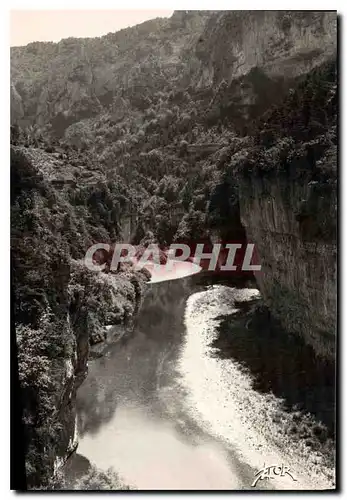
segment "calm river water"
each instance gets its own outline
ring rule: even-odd
[[[259,292],[254,288],[242,288],[199,273],[173,280],[161,277],[150,283],[132,332],[128,332],[122,339],[106,346],[102,357],[89,361],[89,375],[78,392],[79,447],[71,462],[76,470],[91,462],[101,469],[114,468],[127,483],[141,490],[228,490],[251,489],[256,474],[263,466],[282,465],[290,467],[290,473],[267,480],[259,480],[254,489],[324,489],[333,487],[333,442],[331,438],[334,409],[333,367],[312,360],[312,352],[297,340],[252,323],[251,310],[259,302]]]

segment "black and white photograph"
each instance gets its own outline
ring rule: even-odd
[[[338,491],[338,445],[342,446],[337,426],[339,337],[338,332],[338,191],[340,18],[337,10],[258,10],[211,10],[196,10],[103,8],[95,2],[94,8],[12,9],[9,15],[9,83],[10,117],[9,178],[10,256],[11,334],[11,376],[11,437],[10,489],[18,491],[229,492],[283,492]]]

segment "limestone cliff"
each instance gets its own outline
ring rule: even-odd
[[[292,79],[307,72],[324,61],[336,51],[336,39],[337,21],[335,12],[261,11],[176,11],[170,19],[155,19],[127,29],[98,38],[85,39],[67,38],[58,43],[32,43],[24,47],[13,47],[11,51],[12,111],[12,119],[22,125],[35,124],[41,127],[50,124],[55,134],[62,136],[67,128],[77,122],[96,117],[108,110],[115,121],[120,121],[132,107],[142,114],[149,109],[157,94],[163,100],[165,93],[190,90],[207,91],[206,112],[214,114],[232,113],[234,125],[241,116],[243,125],[281,97]]]
[[[212,15],[207,21],[204,29],[196,45],[195,53],[201,63],[194,74],[194,83],[199,89],[212,88],[218,89],[208,105],[208,113],[217,116],[221,119],[229,117],[231,126],[240,133],[251,133],[251,121],[257,118],[271,106],[280,101],[294,84],[298,77],[306,74],[336,54],[337,36],[337,19],[336,12],[262,11],[222,11]]]
[[[282,106],[274,109],[261,123],[252,148],[244,151],[232,160],[241,174],[239,180],[239,193],[241,220],[246,230],[248,240],[255,243],[263,269],[256,277],[264,299],[273,315],[279,319],[289,332],[300,334],[319,354],[333,359],[335,354],[337,307],[337,140],[336,130],[337,120],[336,72],[335,63],[330,62],[312,72],[296,90],[292,92]]]
[[[194,11],[183,15],[176,13],[169,19],[153,19],[142,24],[97,38],[72,38],[64,39],[58,43],[45,43],[35,42],[23,47],[12,47],[11,52],[11,79],[14,93],[22,99],[24,112],[20,112],[13,108],[13,118],[22,125],[35,124],[43,126],[50,122],[56,135],[62,135],[67,127],[76,122],[96,116],[108,109],[112,112],[115,119],[119,119],[129,107],[129,103],[143,112],[148,106],[154,92],[159,92],[166,87],[174,87],[190,70],[189,62],[193,62],[187,51],[194,43],[209,16],[209,11]]]
[[[11,150],[11,224],[12,284],[14,292],[14,317],[18,350],[19,372],[25,432],[27,487],[34,488],[45,484],[59,466],[77,446],[76,417],[75,399],[77,390],[87,374],[88,367],[89,345],[105,337],[108,323],[124,323],[132,318],[141,301],[143,284],[149,278],[145,274],[125,269],[111,276],[89,271],[80,260],[72,259],[75,238],[84,238],[78,231],[77,216],[74,206],[70,204],[67,191],[57,190],[48,173],[53,164],[57,175],[58,166],[55,158],[39,149],[26,148],[16,145]],[[88,240],[88,231],[85,231],[85,244]],[[69,168],[66,163],[62,168]]]
[[[290,175],[272,180],[257,178],[243,182],[240,196],[241,220],[246,230],[248,240],[255,242],[262,266],[261,273],[256,273],[257,281],[263,297],[273,315],[280,319],[287,331],[301,334],[306,342],[312,345],[318,354],[334,358],[335,353],[337,310],[337,279],[336,236],[337,202],[336,183],[322,183],[311,181],[309,177],[298,182],[296,178]],[[311,208],[305,213],[306,206]],[[324,161],[337,161],[328,159]]]
[[[196,52],[201,62],[199,81],[200,86],[218,82],[222,80],[231,81],[245,75],[255,68],[260,68],[268,77],[273,78],[279,77],[292,79],[311,70],[336,52],[337,20],[336,12],[291,11],[274,11],[221,11],[212,15],[208,20],[197,44]]]

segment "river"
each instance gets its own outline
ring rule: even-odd
[[[261,299],[255,285],[237,285],[200,273],[184,276],[178,279],[154,277],[147,290],[133,329],[116,342],[110,341],[104,348],[103,356],[89,361],[89,374],[78,392],[77,404],[78,409],[79,446],[69,468],[78,470],[78,464],[91,462],[101,469],[114,468],[127,484],[141,490],[178,490],[327,489],[333,487],[333,441],[331,437],[334,418],[333,366],[313,360],[311,351],[297,340],[277,332],[252,319],[252,311]],[[252,487],[257,471],[270,465],[287,466],[291,474],[278,475],[271,479],[260,480]]]

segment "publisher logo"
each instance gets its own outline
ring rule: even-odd
[[[286,475],[290,476],[293,481],[297,481],[297,480],[292,474],[289,467],[282,464],[283,465],[273,465],[265,467],[264,463],[264,467],[258,471],[255,475],[256,477],[251,486],[255,487],[259,481],[266,479],[273,479],[277,476],[282,476],[282,477]]]

